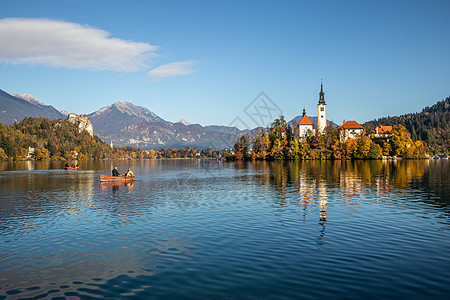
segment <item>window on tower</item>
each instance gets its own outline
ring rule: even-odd
[[[320,110],[323,111],[324,111],[324,107],[321,107]]]

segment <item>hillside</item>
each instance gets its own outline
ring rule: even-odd
[[[27,117],[43,117],[51,119],[64,118],[65,116],[58,111],[53,107],[49,105],[45,105],[41,102],[37,101],[35,98],[30,95],[16,95],[20,97],[16,97],[7,93],[0,89],[0,123],[9,125],[22,120]]]
[[[370,132],[380,125],[395,125],[400,124],[404,126],[409,132],[413,141],[422,140],[425,144],[431,153],[435,154],[443,152],[448,153],[450,152],[450,97],[447,98],[434,104],[433,106],[424,108],[420,113],[411,113],[399,116],[386,117],[367,122],[363,124],[367,131]]]
[[[77,124],[63,119],[50,120],[46,118],[41,117],[39,118],[27,118],[18,123],[8,126],[0,123],[0,160],[10,158],[19,160],[24,158],[28,155],[29,147],[34,148],[36,159],[46,159],[50,158],[57,159],[71,159],[74,155],[73,150],[78,153],[78,158],[102,158],[104,154],[112,151],[110,147],[96,136],[92,136],[85,130],[80,132]]]

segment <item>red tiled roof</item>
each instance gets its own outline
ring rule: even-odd
[[[341,128],[346,129],[363,129],[363,127],[355,121],[346,121],[342,126],[341,124]]]
[[[387,133],[392,131],[392,126],[379,126],[375,129],[377,129],[377,133]]]
[[[313,123],[305,114],[299,123],[299,125],[313,125]]]

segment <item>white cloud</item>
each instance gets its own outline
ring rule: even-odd
[[[149,76],[156,79],[161,79],[163,78],[190,74],[196,72],[192,67],[197,62],[193,61],[186,61],[182,62],[175,62],[166,64],[153,69],[147,73]]]
[[[0,62],[40,64],[56,67],[65,67],[77,69],[85,68],[99,70],[130,71],[137,71],[147,66],[146,61],[151,57],[156,56],[155,52],[158,47],[145,43],[133,42],[110,37],[110,33],[84,25],[73,23],[44,19],[7,18],[0,20]]]

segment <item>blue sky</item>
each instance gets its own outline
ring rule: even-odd
[[[112,103],[124,100],[149,109],[166,120],[173,121],[183,118],[192,123],[230,125],[237,117],[253,128],[245,109],[261,92],[265,93],[288,120],[300,114],[304,106],[309,116],[316,116],[320,83],[322,78],[328,110],[328,119],[340,124],[345,120],[355,120],[361,123],[378,117],[416,112],[450,95],[450,36],[448,24],[449,1],[136,1],[106,1],[70,0],[10,1],[0,0],[0,89],[10,93],[28,93],[45,103],[70,112],[87,114]]]

